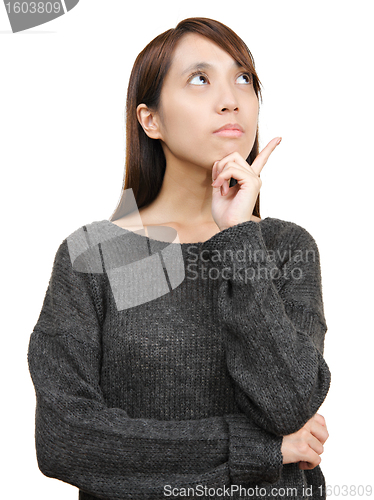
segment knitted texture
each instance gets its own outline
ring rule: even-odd
[[[286,498],[283,489],[294,488],[292,496],[298,499],[325,499],[325,481],[319,466],[310,471],[301,471],[296,464],[282,464],[281,448],[283,436],[297,431],[318,411],[330,388],[330,373],[323,356],[324,339],[327,328],[324,315],[319,254],[315,240],[306,230],[294,223],[268,217],[260,222],[248,221],[221,231],[205,242],[179,244],[154,240],[121,228],[107,220],[94,222],[81,228],[64,240],[57,250],[49,283],[39,317],[30,338],[28,353],[29,368],[36,392],[36,421],[35,440],[38,464],[42,473],[78,487],[80,500],[113,499],[154,500],[184,496],[190,497],[243,499]],[[152,281],[149,273],[140,273],[122,283],[119,276],[130,253],[140,256],[144,243],[150,257],[160,257],[169,291],[163,293],[160,279]],[[171,249],[180,251],[185,275],[180,282],[174,278],[181,268],[164,258]],[[156,297],[134,306],[118,306],[134,299],[135,288]],[[85,248],[72,263],[72,248]],[[135,267],[138,259],[130,258]]]

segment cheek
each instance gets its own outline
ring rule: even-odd
[[[247,115],[249,116],[252,121],[257,119],[259,111],[259,103],[257,98],[255,94],[253,92],[253,96],[252,94],[249,99],[247,99],[244,105],[245,106]]]
[[[196,142],[204,141],[204,133],[206,141],[206,133],[209,129],[209,125],[207,122],[207,117],[208,115],[200,104],[196,105],[181,98],[179,99],[169,100],[167,105],[164,109],[164,127],[167,137],[171,144],[182,141],[185,144],[196,144]]]
[[[248,131],[251,130],[252,132],[253,140],[255,137],[257,128],[258,120],[258,116],[259,110],[258,103],[257,99],[249,103],[249,104],[246,108],[246,112],[245,114],[247,119]]]

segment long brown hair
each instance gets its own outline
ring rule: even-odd
[[[172,62],[172,55],[177,43],[184,34],[191,32],[205,36],[217,44],[230,55],[252,75],[253,86],[257,97],[262,99],[261,90],[261,83],[257,75],[252,54],[242,39],[227,26],[217,21],[207,18],[195,17],[183,20],[173,29],[169,29],[152,40],[138,55],[133,66],[129,81],[126,104],[126,157],[125,174],[120,201],[110,220],[115,220],[121,217],[121,203],[124,190],[132,188],[138,209],[150,204],[157,196],[161,188],[166,166],[166,160],[159,140],[149,138],[138,121],[136,111],[138,105],[143,103],[152,110],[157,111],[159,107],[162,85]],[[257,127],[255,143],[246,161],[251,164],[259,153],[258,126]],[[252,213],[260,218],[259,200],[259,195]]]

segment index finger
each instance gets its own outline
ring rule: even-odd
[[[283,137],[276,137],[276,138],[270,141],[265,147],[257,156],[251,165],[252,168],[257,175],[261,175],[260,174],[270,155],[274,150],[277,145],[281,142],[282,138]]]

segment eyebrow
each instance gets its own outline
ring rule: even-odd
[[[208,63],[204,62],[197,62],[199,63],[194,63],[184,70],[181,74],[182,76],[185,74],[194,70],[208,70],[214,68],[214,66]],[[232,65],[232,67],[242,67],[242,65],[236,61],[234,61]]]

